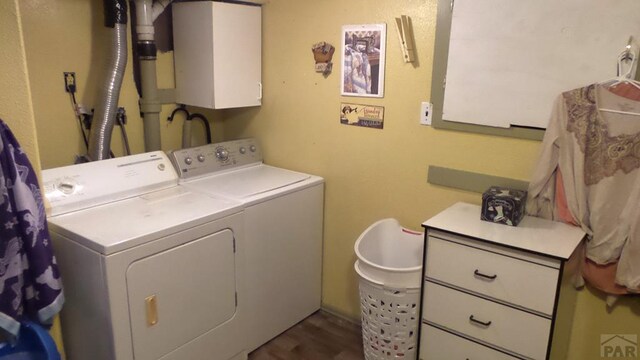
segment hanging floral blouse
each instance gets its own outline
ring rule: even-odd
[[[618,263],[615,281],[633,291],[640,291],[640,116],[602,111],[603,108],[625,112],[640,112],[640,102],[616,95],[600,85],[591,85],[563,93],[557,99],[543,140],[541,156],[530,182],[527,212],[531,215],[557,220],[562,217],[556,204],[556,181],[561,180],[565,192],[567,208],[576,223],[589,234],[586,257],[598,264]]]

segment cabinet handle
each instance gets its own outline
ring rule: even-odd
[[[474,272],[474,275],[481,277],[486,279],[493,280],[497,278],[497,274],[492,275],[488,275],[481,273],[477,268]]]
[[[258,82],[259,92],[258,100],[262,100],[263,96],[263,86],[262,82]]]
[[[473,315],[470,315],[469,319],[470,321],[486,327],[489,327],[492,323],[492,321],[484,322],[483,322],[479,320],[475,319]]]

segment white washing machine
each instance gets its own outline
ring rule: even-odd
[[[43,170],[43,180],[47,197],[51,205],[49,226],[65,289],[66,302],[60,317],[66,351],[70,360],[215,359],[246,359],[246,319],[247,299],[244,281],[244,246],[243,218],[240,202],[191,192],[188,188],[177,186],[178,176],[166,155],[161,151],[72,166]]]
[[[175,151],[170,156],[180,174],[181,185],[192,190],[223,197],[243,203],[244,213],[247,268],[246,273],[249,314],[248,338],[250,351],[255,349],[319,309],[321,304],[321,290],[324,180],[319,177],[274,167],[264,164],[260,147],[254,139],[244,139]]]

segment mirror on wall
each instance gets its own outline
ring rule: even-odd
[[[439,0],[432,89],[434,127],[439,128],[533,139],[541,139],[554,99],[562,92],[596,82],[601,82],[616,76],[617,59],[632,37],[636,49],[640,42],[640,1],[634,0],[605,1],[601,0],[478,0]]]

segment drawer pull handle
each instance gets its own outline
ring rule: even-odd
[[[485,322],[475,319],[473,315],[470,315],[469,319],[470,321],[486,327],[489,327],[492,323],[492,321]]]
[[[474,272],[474,276],[475,275],[486,279],[493,280],[497,278],[497,274],[491,275],[487,275],[480,272],[479,271],[477,268]]]

